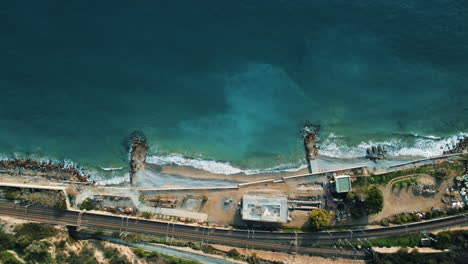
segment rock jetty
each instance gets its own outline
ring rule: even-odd
[[[36,160],[30,159],[13,159],[11,160],[4,160],[0,161],[0,170],[4,173],[11,175],[18,176],[31,176],[33,177],[38,176],[46,178],[50,180],[59,181],[84,182],[88,182],[88,177],[78,169],[63,163],[41,162]]]
[[[444,155],[449,154],[461,153],[468,152],[468,136],[464,136],[464,137],[459,138],[458,142],[456,143],[454,147],[449,150],[443,152]]]
[[[303,129],[303,133],[304,145],[306,154],[306,158],[308,165],[309,172],[311,173],[316,172],[313,170],[319,170],[314,162],[315,166],[312,166],[311,161],[312,161],[318,158],[319,154],[318,141],[318,136],[320,129],[320,125],[307,124]]]
[[[304,134],[304,143],[306,154],[306,159],[309,161],[318,158],[319,154],[317,143],[318,143],[318,134],[320,130],[320,126],[318,125],[308,125],[303,128]]]
[[[129,140],[130,140],[129,144],[130,148],[130,184],[133,185],[135,184],[135,175],[140,169],[144,168],[146,160],[148,147],[145,135],[141,132],[136,131],[132,133]]]
[[[366,156],[367,158],[375,161],[376,160],[380,160],[385,159],[385,156],[388,151],[386,147],[379,145],[377,146],[372,146],[372,147],[367,149],[366,152]]]

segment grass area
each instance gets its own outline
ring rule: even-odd
[[[392,188],[403,188],[408,186],[412,186],[417,184],[417,181],[418,177],[416,176],[414,176],[406,179],[398,180],[392,183]]]

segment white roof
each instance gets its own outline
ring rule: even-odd
[[[242,218],[243,220],[254,221],[269,222],[286,223],[288,216],[287,197],[273,197],[250,195],[243,195]]]

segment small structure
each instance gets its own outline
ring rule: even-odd
[[[351,185],[350,176],[346,175],[342,175],[340,176],[336,176],[334,177],[335,181],[335,192],[340,193],[350,192],[352,189]]]
[[[421,246],[424,247],[430,247],[432,244],[432,240],[428,238],[421,238],[420,243]]]
[[[244,195],[243,197],[242,214],[242,219],[248,221],[272,222],[275,223],[286,223],[288,219],[288,214],[287,197],[268,197],[264,196]]]

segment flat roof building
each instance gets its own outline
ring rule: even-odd
[[[243,195],[242,215],[242,219],[249,221],[271,222],[278,223],[286,223],[288,219],[287,197],[272,197],[252,195]]]
[[[335,176],[335,189],[337,193],[340,193],[349,192],[352,190],[351,185],[350,176],[346,175],[341,175],[343,176]]]

